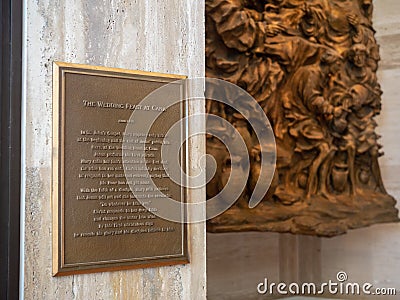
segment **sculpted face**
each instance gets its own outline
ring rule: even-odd
[[[336,61],[330,64],[329,69],[329,75],[332,76],[338,73],[340,70],[342,66],[342,63],[340,59],[337,59]]]
[[[351,50],[349,59],[352,61],[355,66],[360,67],[364,67],[366,63],[367,57],[367,51],[364,45],[355,45]]]
[[[366,103],[369,95],[369,93],[368,89],[363,86],[359,84],[357,84],[350,89],[349,94],[352,100],[353,106],[356,110],[360,109],[363,104]]]
[[[366,59],[366,52],[361,50],[356,50],[353,60],[354,64],[358,67],[363,67],[365,65]]]

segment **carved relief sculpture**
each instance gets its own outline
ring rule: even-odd
[[[376,75],[379,58],[379,48],[376,42],[372,25],[372,0],[206,0],[206,73],[208,77],[223,79],[241,87],[254,97],[268,116],[274,132],[277,150],[276,172],[270,188],[263,200],[256,208],[251,209],[246,205],[259,173],[258,162],[259,147],[250,126],[244,117],[225,105],[208,100],[207,113],[223,117],[235,126],[245,141],[250,159],[250,174],[246,189],[238,201],[226,212],[208,222],[208,231],[215,232],[256,230],[298,233],[325,236],[332,236],[344,233],[348,230],[373,224],[398,221],[398,211],[394,208],[395,200],[387,194],[382,181],[378,160],[382,153],[376,128],[375,118],[381,111],[381,91]],[[229,156],[225,148],[210,136],[207,140],[207,151],[216,158],[219,170],[213,180],[208,183],[207,194],[210,198],[222,189],[227,179],[224,172],[229,167]]]

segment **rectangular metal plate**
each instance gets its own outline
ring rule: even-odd
[[[126,176],[122,165],[122,143],[126,126],[134,109],[147,95],[163,85],[186,77],[180,76],[62,63],[53,63],[53,198],[52,202],[53,220],[53,276],[105,271],[188,263],[186,225],[162,219],[141,205],[130,190]],[[163,136],[171,125],[184,117],[184,103],[177,106],[168,108],[154,124],[151,133]],[[166,189],[173,199],[185,202],[185,190],[165,175],[156,184]],[[175,83],[183,100],[185,91],[182,83]],[[146,110],[139,112],[139,118],[146,118]],[[147,170],[150,174],[161,171],[156,164],[155,171]],[[160,147],[152,154],[160,158]],[[185,153],[181,152],[181,161],[184,165]],[[146,186],[147,181],[143,180],[140,184]],[[138,136],[149,133],[136,132]],[[151,199],[152,195],[150,191],[147,196]],[[163,107],[162,98],[159,107]]]

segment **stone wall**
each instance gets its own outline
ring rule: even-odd
[[[204,223],[189,227],[190,264],[167,267],[60,277],[52,278],[51,179],[52,131],[52,61],[58,61],[186,75],[190,77],[204,76],[204,2],[196,0],[175,0],[161,1],[147,0],[73,1],[61,0],[53,1],[43,0],[29,1],[25,2],[24,70],[23,157],[22,235],[23,239],[22,251],[21,294],[26,299],[201,299],[205,297],[205,233]],[[193,139],[192,146],[194,150],[191,156],[192,162],[205,151],[202,139]],[[203,199],[204,190],[191,193],[189,199]],[[203,110],[200,102],[189,107],[190,112]],[[194,163],[192,170],[197,171]]]

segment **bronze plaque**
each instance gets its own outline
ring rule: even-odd
[[[176,81],[176,87],[183,98],[185,92],[183,84],[179,80],[186,77],[180,76],[61,63],[56,62],[53,67],[53,208],[53,276],[73,274],[188,263],[186,225],[162,219],[155,214],[148,206],[144,207],[135,197],[130,187],[137,183],[145,192],[150,202],[153,194],[146,187],[150,184],[149,178],[132,175],[128,179],[123,167],[123,141],[126,127],[134,110],[140,108],[140,102],[153,91],[169,83]],[[148,148],[153,159],[145,164],[153,164],[148,168],[149,177],[160,178],[156,184],[159,190],[176,200],[185,202],[185,189],[167,177],[160,160],[161,146]],[[164,136],[170,126],[184,117],[184,102],[165,109],[152,126],[150,133],[135,132],[131,134],[151,141]],[[139,119],[148,117],[146,110],[142,109],[139,114]],[[185,153],[181,152],[181,162],[185,161]],[[135,167],[135,160],[130,159],[130,166]],[[138,138],[132,142],[141,143],[142,139]],[[160,105],[154,109],[163,107],[161,98]]]

